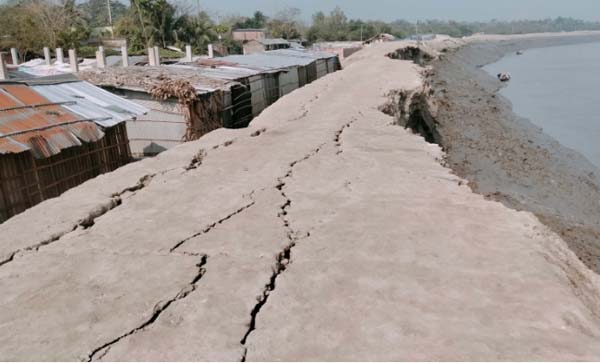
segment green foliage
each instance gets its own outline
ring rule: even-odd
[[[90,27],[103,27],[110,26],[108,7],[107,0],[89,0],[78,5],[78,9],[81,11],[82,17],[86,20]],[[128,9],[126,5],[117,0],[109,0],[110,2],[113,25],[126,14]]]
[[[268,21],[267,25],[270,36],[274,38],[293,39],[297,39],[302,37],[299,18],[301,13],[299,9],[295,8],[286,8],[276,14],[272,20]]]
[[[206,12],[201,12],[195,16],[182,16],[179,22],[178,28],[174,30],[174,41],[179,47],[183,47],[186,44],[190,44],[196,54],[201,53],[206,53],[208,45],[219,37],[213,22]]]
[[[313,15],[313,24],[307,34],[308,40],[312,42],[319,41],[343,41],[350,40],[351,33],[350,35],[351,28],[347,18],[343,11],[340,7],[336,7],[327,17],[323,12],[318,12]]]
[[[26,59],[35,54],[39,53],[45,45],[47,41],[47,35],[42,28],[29,13],[25,11],[22,7],[3,5],[0,8],[0,49],[7,49],[14,47],[19,49],[21,59]]]
[[[248,18],[242,18],[233,23],[232,29],[261,29],[266,27],[268,20],[267,16],[260,11],[256,11],[253,16],[254,17]]]
[[[78,57],[89,58],[94,58],[96,55],[96,51],[99,49],[95,46],[90,46],[84,45],[86,46],[80,46],[77,53]],[[117,51],[113,50],[109,48],[105,48],[105,56],[120,55],[121,53]]]
[[[40,54],[43,47],[47,46],[51,48],[61,47],[66,48],[77,48],[89,37],[90,31],[89,26],[75,5],[74,0],[63,1],[60,5],[46,0],[16,0],[9,4],[0,6],[0,48],[16,47],[19,51],[22,59],[27,59],[32,56]]]
[[[250,17],[229,17],[217,26],[205,12],[191,13],[175,6],[173,0],[130,0],[129,7],[116,0],[110,0],[115,34],[128,40],[132,54],[146,51],[149,46],[159,45],[164,49],[171,44],[183,48],[185,44],[191,44],[196,54],[205,53],[209,43],[219,41],[233,53],[241,53],[241,44],[232,40],[230,30],[241,28],[265,28],[271,37],[294,39],[306,37],[310,41],[358,41],[368,39],[380,33],[389,33],[402,38],[418,33],[440,33],[458,37],[467,36],[479,32],[499,34],[518,34],[536,32],[551,32],[585,30],[600,30],[600,22],[591,22],[561,17],[554,19],[534,20],[475,22],[464,22],[431,20],[421,21],[417,24],[400,19],[390,23],[357,19],[348,19],[341,8],[337,7],[327,15],[320,11],[313,15],[313,23],[307,30],[300,18],[300,11],[295,8],[286,8],[270,18],[258,10]],[[44,46],[54,47],[77,48],[82,55],[88,50],[93,57],[95,51],[81,47],[89,40],[91,29],[109,26],[107,0],[86,0],[78,5],[72,0],[8,0],[0,8],[0,49],[18,48],[23,59],[39,54]]]

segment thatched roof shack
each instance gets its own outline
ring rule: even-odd
[[[138,157],[155,155],[184,141],[193,140],[217,128],[230,125],[232,119],[231,104],[231,88],[238,85],[236,81],[211,78],[204,76],[193,70],[171,67],[118,67],[90,70],[80,73],[79,77],[111,91],[150,109],[146,115],[127,123],[127,128],[133,155]]]

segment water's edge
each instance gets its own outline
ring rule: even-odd
[[[600,166],[600,149],[596,143],[600,130],[598,119],[600,112],[600,104],[596,87],[600,81],[600,75],[597,71],[600,63],[600,42],[593,43],[564,45],[527,50],[521,55],[509,54],[498,61],[485,66],[484,70],[494,77],[499,72],[510,72],[514,78],[500,90],[500,95],[511,101],[513,112],[522,117],[530,120],[563,145],[580,153],[596,166]]]
[[[429,100],[436,123],[436,131],[440,136],[439,142],[446,151],[448,165],[460,176],[468,180],[473,190],[515,209],[533,212],[544,224],[560,235],[583,262],[596,273],[600,273],[600,170],[579,153],[563,146],[532,123],[514,113],[510,101],[499,94],[502,84],[484,70],[483,66],[496,62],[506,55],[517,50],[600,41],[599,35],[577,37],[533,38],[471,43],[445,55],[432,63],[434,71],[427,80],[433,89],[433,94]]]

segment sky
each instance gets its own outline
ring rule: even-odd
[[[256,10],[260,10],[269,15],[273,15],[278,11],[287,7],[296,7],[302,11],[302,17],[305,21],[309,21],[313,13],[320,10],[329,13],[337,4],[341,7],[349,18],[391,21],[398,19],[414,20],[434,19],[468,21],[488,21],[495,18],[499,20],[554,18],[560,16],[577,18],[587,20],[600,20],[600,0],[181,0],[201,7],[213,15],[250,15]]]

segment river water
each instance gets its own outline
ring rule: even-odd
[[[511,101],[515,113],[530,120],[562,144],[581,153],[591,162],[600,168],[600,42],[576,45],[562,46],[525,50],[523,55],[510,54],[496,63],[486,66],[485,70],[494,75],[503,72],[509,72],[513,78],[500,93]]]

